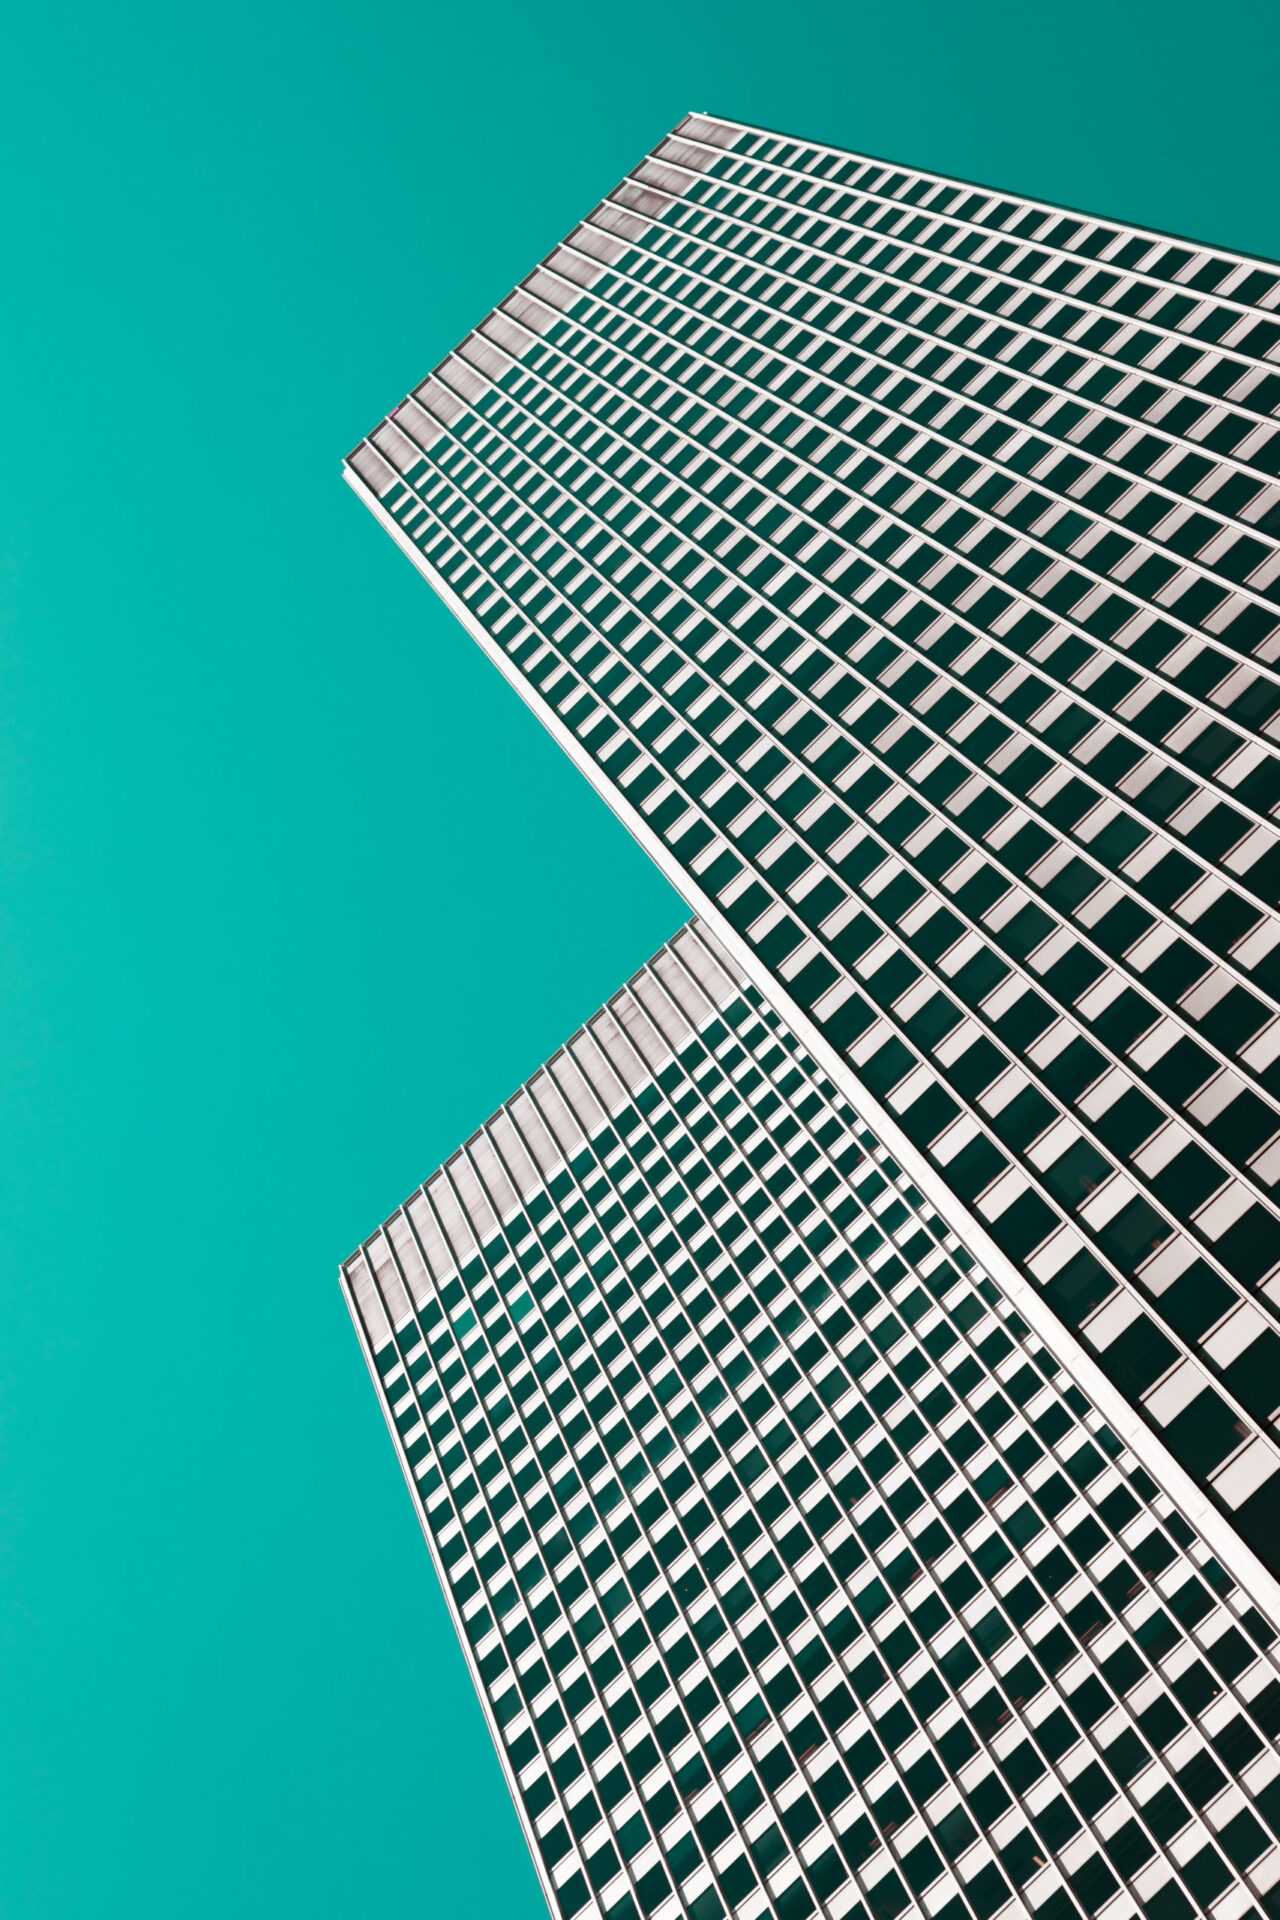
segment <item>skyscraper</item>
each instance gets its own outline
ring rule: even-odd
[[[625,987],[344,1266],[347,1295],[553,1913],[565,1916],[933,1916],[969,1920],[1029,1910],[1047,1917],[1261,1913],[1280,1883],[1280,1641],[1249,1595],[780,1019],[695,921]]]
[[[1105,1435],[1126,1499],[1100,1504],[1078,1579],[1097,1583],[1099,1645],[1151,1650],[1128,1625],[1129,1498],[1237,1592],[1265,1652],[1261,1611],[1280,1620],[1280,1204],[1280,927],[1277,923],[1280,693],[1279,269],[1233,254],[698,115],[690,116],[349,456],[345,476],[699,914],[695,942],[831,1121],[876,1158],[1006,1338],[1031,1342],[1060,1369],[1068,1412]],[[1246,1894],[1182,1869],[1191,1842],[1138,1825],[1154,1853],[1130,1852],[1111,1798],[1077,1812],[1124,1885],[1112,1896],[1031,1820],[1063,1908],[1243,1911],[1272,1886],[1265,1864]],[[803,1225],[771,1297],[804,1324],[810,1283],[866,1344],[893,1310],[851,1225],[865,1204],[838,1163],[820,1200],[850,1269],[819,1283],[820,1253]],[[877,1865],[822,1885],[799,1838],[793,1893],[744,1906],[701,1843],[704,1911],[880,1911]],[[991,1913],[954,1875],[936,1900],[917,1885],[895,1832],[922,1804],[903,1781],[900,1819],[876,1827],[906,1899]],[[927,1458],[1000,1387],[965,1375],[955,1409],[926,1395],[912,1411]],[[567,1169],[516,1191],[521,1209],[552,1208],[591,1142],[590,1112],[560,1128]],[[850,1567],[812,1543],[854,1634],[867,1542],[847,1512]],[[933,1498],[878,1432],[866,1498]],[[840,1492],[821,1460],[800,1452],[820,1479],[767,1483],[791,1521]],[[607,1893],[618,1913],[703,1910],[634,1873]],[[426,1249],[388,1318],[486,1250],[471,1253]],[[509,1648],[496,1615],[475,1668],[480,1686],[542,1656]],[[1028,1499],[1041,1468],[1025,1448],[974,1502]],[[678,1249],[692,1199],[673,1170],[651,1200]],[[1071,1684],[1041,1662],[1029,1714],[1071,1714]],[[766,1443],[761,1418],[726,1380],[741,1435],[706,1460]],[[1119,1683],[1094,1676],[1112,1710],[1128,1712],[1147,1768],[1155,1740]],[[791,1363],[811,1399],[827,1357],[815,1324]],[[555,1794],[583,1903],[606,1897]],[[1023,1656],[978,1644],[973,1694]],[[733,1641],[766,1706],[773,1657]],[[871,1360],[844,1419],[879,1418]],[[865,1770],[873,1750],[850,1746],[852,1791],[870,1808]],[[1019,1743],[1001,1728],[975,1729],[988,1760]],[[1219,1753],[1245,1810],[1244,1747]],[[372,1268],[347,1267],[357,1303],[374,1299]],[[647,1538],[644,1502],[616,1489],[625,1517]],[[961,1583],[986,1577],[966,1526]],[[1025,1883],[997,1844],[996,1891]],[[687,1543],[702,1593],[723,1574]],[[1003,1779],[1028,1818],[1043,1791]],[[930,1716],[903,1694],[913,1744]],[[716,1024],[719,986],[687,1033]],[[987,1845],[1006,1816],[974,1809]],[[675,1616],[634,1646],[678,1638]],[[828,1645],[845,1687],[852,1653]],[[1040,1750],[1059,1788],[1075,1777]],[[1018,1584],[1002,1559],[995,1595]]]

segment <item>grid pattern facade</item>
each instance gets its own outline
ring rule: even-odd
[[[347,476],[900,1160],[945,1190],[947,1215],[993,1271],[1029,1283],[1260,1563],[1280,1568],[1280,964],[1277,733],[1280,728],[1280,268],[699,115],[685,120],[348,458]]]
[[[344,1265],[344,1286],[551,1909],[566,1920],[650,1916],[978,1920],[1027,1911],[1049,1920],[1275,1913],[1280,1872],[1280,1673],[1276,1632],[783,1022],[694,921]]]

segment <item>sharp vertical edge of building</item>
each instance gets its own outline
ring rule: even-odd
[[[1264,261],[702,115],[690,115],[347,458],[348,481],[696,912],[696,917],[343,1267],[344,1287],[552,1913],[570,1920],[1042,1915],[1047,1920],[1280,1917],[1280,847],[1280,269]]]

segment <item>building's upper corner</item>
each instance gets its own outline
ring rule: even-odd
[[[398,472],[384,455],[367,438],[345,456],[342,463],[342,476],[350,482],[353,478],[380,500],[397,481]],[[410,462],[411,451],[404,442],[406,467]]]

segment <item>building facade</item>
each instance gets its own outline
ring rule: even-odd
[[[1280,1642],[1256,1605],[793,1034],[695,921],[625,987],[344,1266],[347,1297],[553,1914],[617,1919],[927,1915],[963,1920],[1029,1911],[1053,1920],[1273,1912],[1280,1871]]]
[[[814,1404],[813,1429],[841,1471],[786,1438],[785,1471],[769,1450],[778,1396],[724,1377],[739,1435],[686,1447],[666,1401],[646,1416],[666,1439],[660,1463],[639,1431],[581,1408],[594,1468],[519,1469],[549,1505],[537,1527],[494,1442],[458,1505],[403,1366],[426,1300],[438,1326],[453,1287],[491,1292],[505,1353],[523,1369],[523,1324],[500,1303],[493,1261],[516,1260],[502,1208],[556,1244],[610,1194],[613,1166],[642,1179],[632,1139],[597,1088],[517,1174],[487,1167],[488,1148],[469,1147],[345,1270],[392,1416],[435,1472],[426,1529],[449,1581],[485,1513],[540,1534],[571,1477],[578,1516],[599,1475],[616,1503],[597,1516],[616,1610],[540,1574],[563,1630],[548,1635],[527,1607],[515,1646],[480,1584],[458,1603],[465,1643],[543,1871],[561,1911],[985,1913],[990,1898],[1079,1910],[1116,1900],[1116,1913],[1275,1910],[1268,1856],[1238,1861],[1198,1805],[1194,1840],[1142,1815],[1165,1777],[1138,1772],[1092,1808],[1069,1792],[1077,1770],[1120,1779],[1105,1755],[1052,1754],[1032,1734],[1072,1708],[1077,1670],[1140,1768],[1181,1778],[1142,1730],[1148,1706],[1176,1743],[1201,1711],[1179,1695],[1180,1658],[1214,1681],[1198,1603],[1220,1593],[1257,1663],[1280,1619],[1280,267],[705,116],[690,115],[359,445],[345,477],[699,915],[683,944],[637,980],[691,967],[707,1003],[644,1081],[613,1058],[635,1040],[611,1003],[592,1044],[646,1140],[654,1124],[641,1092],[674,1131],[719,1049],[784,1049],[802,1099],[855,1146],[785,1242],[793,1273],[770,1250],[761,1312],[779,1307],[806,1329],[790,1362],[770,1327],[770,1361]],[[1066,1669],[1039,1662],[1020,1620],[991,1649],[967,1636],[977,1599],[958,1604],[918,1554],[922,1617],[864,1536],[844,1490],[914,1537],[948,1529],[915,1453],[945,1465],[952,1423],[983,1462],[967,1492],[982,1515],[956,1530],[958,1585],[987,1580],[977,1548],[1057,1470],[981,1352],[956,1391],[889,1384],[875,1330],[897,1311],[875,1278],[886,1262],[932,1336],[944,1307],[902,1249],[862,1256],[854,1165],[884,1172],[881,1206],[903,1207],[1003,1340],[1046,1374],[1107,1488],[1071,1567]],[[755,1515],[734,1462],[755,1450],[771,1507],[808,1538],[788,1628],[751,1580],[752,1553],[720,1523],[720,1462]],[[756,1269],[706,1275],[693,1252],[697,1195],[671,1166],[644,1204],[733,1342]],[[602,1797],[571,1687],[596,1737],[654,1742],[690,1871],[677,1871],[624,1753],[620,1826]],[[690,1538],[672,1552],[693,1571],[657,1629],[625,1576],[628,1555],[655,1554],[647,1515],[706,1508],[717,1557]],[[627,1344],[624,1321],[658,1366],[665,1324],[703,1353],[668,1277],[591,1301],[604,1341]],[[966,1806],[966,1780],[996,1782],[971,1810],[982,1869],[934,1837],[929,1806],[896,1766],[901,1749],[931,1760],[919,1778]],[[1172,1573],[1137,1567],[1130,1534],[1151,1526],[1202,1569],[1188,1622],[1167,1598]],[[931,1674],[978,1744],[953,1768],[903,1673]],[[1050,1544],[1040,1517],[987,1584],[996,1610],[1079,1524]],[[903,1741],[882,1738],[853,1675],[902,1626],[881,1662]],[[1275,1825],[1243,1750],[1214,1749],[1240,1813]],[[639,1673],[671,1686],[687,1729],[669,1752]],[[788,1743],[793,1721],[843,1770],[852,1802]],[[576,1606],[620,1667],[597,1686],[593,1652],[572,1638]],[[718,1798],[696,1684],[734,1777]],[[980,1417],[1004,1416],[1021,1448],[1001,1464]],[[821,1700],[852,1688],[851,1738],[822,1718]],[[1048,1778],[1079,1827],[1037,1824]],[[520,1676],[535,1671],[565,1725],[554,1735]],[[962,1639],[980,1661],[948,1694],[946,1656]],[[991,1687],[1011,1718],[984,1728],[969,1713]],[[1150,1658],[1165,1632],[1186,1624],[1193,1653]],[[1183,1870],[1204,1843],[1234,1879]],[[685,1419],[702,1434],[676,1358],[669,1384]],[[1087,1635],[1071,1625],[1088,1588],[1103,1613]],[[856,1595],[875,1580],[886,1620],[863,1618]],[[851,1267],[824,1278],[829,1227]],[[609,1717],[611,1694],[637,1707],[621,1731]],[[760,1732],[740,1719],[745,1688],[760,1703]],[[661,1463],[678,1458],[683,1481],[669,1500]]]

